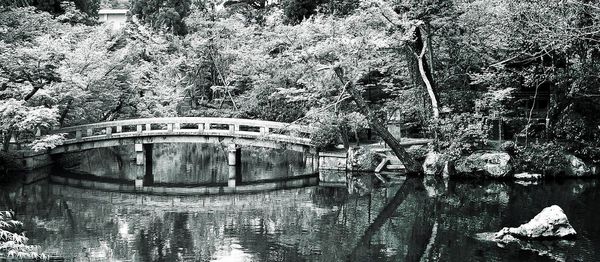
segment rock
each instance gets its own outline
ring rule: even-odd
[[[374,152],[367,148],[357,147],[351,147],[348,151],[347,169],[357,171],[374,171],[379,163],[380,163],[383,157],[375,152]]]
[[[513,176],[516,180],[525,181],[536,181],[542,179],[542,174],[524,172],[522,173],[516,174]]]
[[[512,238],[537,239],[552,238],[562,238],[571,237],[576,235],[576,231],[570,224],[562,209],[557,204],[544,209],[531,220],[527,223],[515,228],[506,227],[495,234],[495,238],[500,241],[506,241]]]
[[[482,173],[486,176],[494,178],[503,178],[508,177],[512,170],[511,158],[508,153],[500,152],[487,152],[481,153],[474,153],[465,158],[462,158],[457,161],[456,171],[462,175],[468,176],[472,176],[477,173]]]
[[[428,152],[425,158],[424,162],[422,166],[425,175],[443,175],[441,176],[446,177],[454,175],[454,163],[450,159],[448,155],[435,152]]]
[[[443,162],[441,161],[444,155],[436,152],[428,152],[426,156],[423,164],[422,167],[425,175],[434,175],[442,173],[443,166]]]
[[[575,244],[575,241],[569,240],[547,241],[525,240],[518,239],[509,235],[508,235],[500,241],[496,240],[494,232],[487,232],[485,233],[479,233],[475,235],[475,239],[483,241],[495,242],[499,248],[516,248],[533,252],[540,256],[548,258],[552,261],[558,261],[562,262],[567,261],[568,254],[572,252],[572,249]],[[572,261],[579,261],[577,260],[569,260]]]
[[[577,157],[573,155],[568,155],[566,156],[568,164],[566,171],[567,176],[570,176],[579,177],[592,175],[592,170],[584,161]]]

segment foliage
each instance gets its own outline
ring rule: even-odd
[[[434,142],[435,146],[435,151],[443,151],[448,154],[454,156],[468,155],[479,149],[483,149],[487,142],[487,133],[489,128],[484,118],[478,117],[472,114],[466,113],[454,114],[430,123],[430,130],[438,135]]]
[[[320,1],[308,0],[283,0],[283,6],[284,14],[286,19],[285,22],[293,24],[297,24],[308,18],[316,13],[316,9]]]
[[[600,58],[600,5],[592,1],[559,1],[476,0],[472,1],[322,0],[318,1],[288,0],[277,2],[258,0],[203,1],[139,0],[131,1],[132,19],[122,31],[114,32],[101,25],[90,23],[97,0],[77,0],[62,4],[57,1],[27,1],[38,8],[8,5],[0,11],[0,122],[5,135],[12,132],[19,138],[29,138],[36,129],[128,118],[162,116],[194,116],[237,117],[309,124],[321,127],[313,139],[323,148],[341,140],[347,145],[349,133],[357,134],[367,126],[343,88],[346,81],[354,81],[374,110],[411,124],[437,138],[436,147],[460,155],[483,147],[490,127],[484,119],[502,117],[505,139],[524,130],[529,137],[573,144],[600,145],[600,121],[595,115],[598,110]],[[429,123],[430,107],[415,55],[416,31],[427,46],[424,62],[442,106],[451,114],[435,123]],[[566,148],[584,159],[594,159],[594,150],[579,145]],[[104,1],[103,5],[122,5],[124,1]],[[341,76],[334,73],[332,67],[342,68]],[[545,124],[530,129],[539,120]]]
[[[64,143],[65,137],[66,134],[53,134],[51,135],[47,135],[33,141],[30,146],[32,150],[36,151],[36,152],[55,148],[56,146],[61,145]]]
[[[332,123],[320,123],[315,125],[316,129],[315,131],[311,133],[311,143],[319,149],[330,149],[337,145],[339,140],[338,141],[339,135],[339,130],[337,126]]]
[[[191,2],[190,0],[142,0],[135,0],[131,2],[131,12],[136,15],[138,15],[146,24],[155,29],[160,29],[178,35],[185,35],[188,31],[183,19],[189,15]]]
[[[17,131],[18,132],[34,132],[36,128],[48,128],[55,124],[56,124],[57,110],[40,106],[36,107],[26,107],[23,101],[12,98],[0,102],[0,130],[7,132]]]
[[[514,165],[518,170],[516,171],[529,172],[536,172],[555,175],[564,170],[569,165],[565,153],[566,151],[564,147],[556,143],[533,143],[526,147],[522,146],[516,148],[514,155]]]
[[[43,259],[48,258],[44,255],[38,253],[39,247],[35,246],[27,245],[28,238],[23,235],[22,230],[22,223],[14,219],[14,212],[10,211],[0,211],[0,258],[17,259]]]

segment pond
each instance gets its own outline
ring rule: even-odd
[[[324,187],[317,185],[244,194],[223,194],[199,196],[164,196],[92,189],[57,184],[45,179],[32,184],[4,187],[0,196],[0,210],[13,209],[23,223],[31,244],[39,245],[46,254],[64,258],[68,261],[374,261],[512,261],[600,261],[600,226],[596,213],[600,208],[600,185],[594,180],[545,181],[529,185],[495,182],[439,181],[431,179],[399,178],[382,186],[370,173],[350,178],[348,187]],[[554,204],[562,207],[579,236],[569,243],[540,242],[528,248],[502,247],[475,239],[475,234],[498,230],[505,226],[516,226],[526,222],[544,208]],[[226,172],[226,167],[198,156],[200,148],[189,147],[185,149],[166,146],[162,155],[170,156],[155,166],[157,181],[168,184],[223,184],[220,172]],[[312,169],[304,164],[301,156],[283,152],[273,153],[257,151],[247,153],[244,171],[250,184],[277,177],[299,176]],[[71,167],[79,172],[94,171],[96,176],[128,178],[128,160],[116,165],[114,158],[122,153],[115,152],[88,152],[84,160],[103,159]],[[169,152],[184,152],[196,150],[195,155]],[[61,171],[57,170],[53,175],[62,175]]]

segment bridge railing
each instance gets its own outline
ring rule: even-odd
[[[136,119],[113,121],[67,127],[59,129],[52,130],[51,133],[66,133],[67,143],[74,143],[83,141],[124,137],[150,135],[166,135],[173,134],[190,135],[194,134],[203,135],[234,135],[249,136],[257,138],[266,137],[285,140],[294,139],[307,142],[315,128],[278,122],[256,120],[229,118],[187,117],[169,117],[167,118],[156,118]]]

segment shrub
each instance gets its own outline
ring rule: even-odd
[[[438,135],[434,143],[435,150],[441,152],[454,156],[468,155],[480,149],[483,149],[486,144],[487,139],[488,125],[483,118],[479,118],[469,113],[464,113],[460,114],[456,114],[431,122],[430,126],[430,130]]]
[[[521,146],[515,148],[514,166],[517,168],[517,171],[522,171],[543,173],[556,174],[565,169],[569,164],[567,160],[564,147],[558,144],[550,142],[551,143],[538,143],[530,144],[526,147]]]
[[[316,146],[319,149],[325,149],[330,148],[336,145],[338,141],[338,128],[334,125],[327,125],[323,124],[318,126],[318,127],[311,135],[311,140],[312,144]]]
[[[13,219],[14,213],[10,211],[0,211],[0,260],[4,261],[5,258],[23,260],[21,259],[37,260],[46,258],[46,256],[37,253],[38,247],[36,246],[27,245],[28,238],[22,234],[22,223]]]

